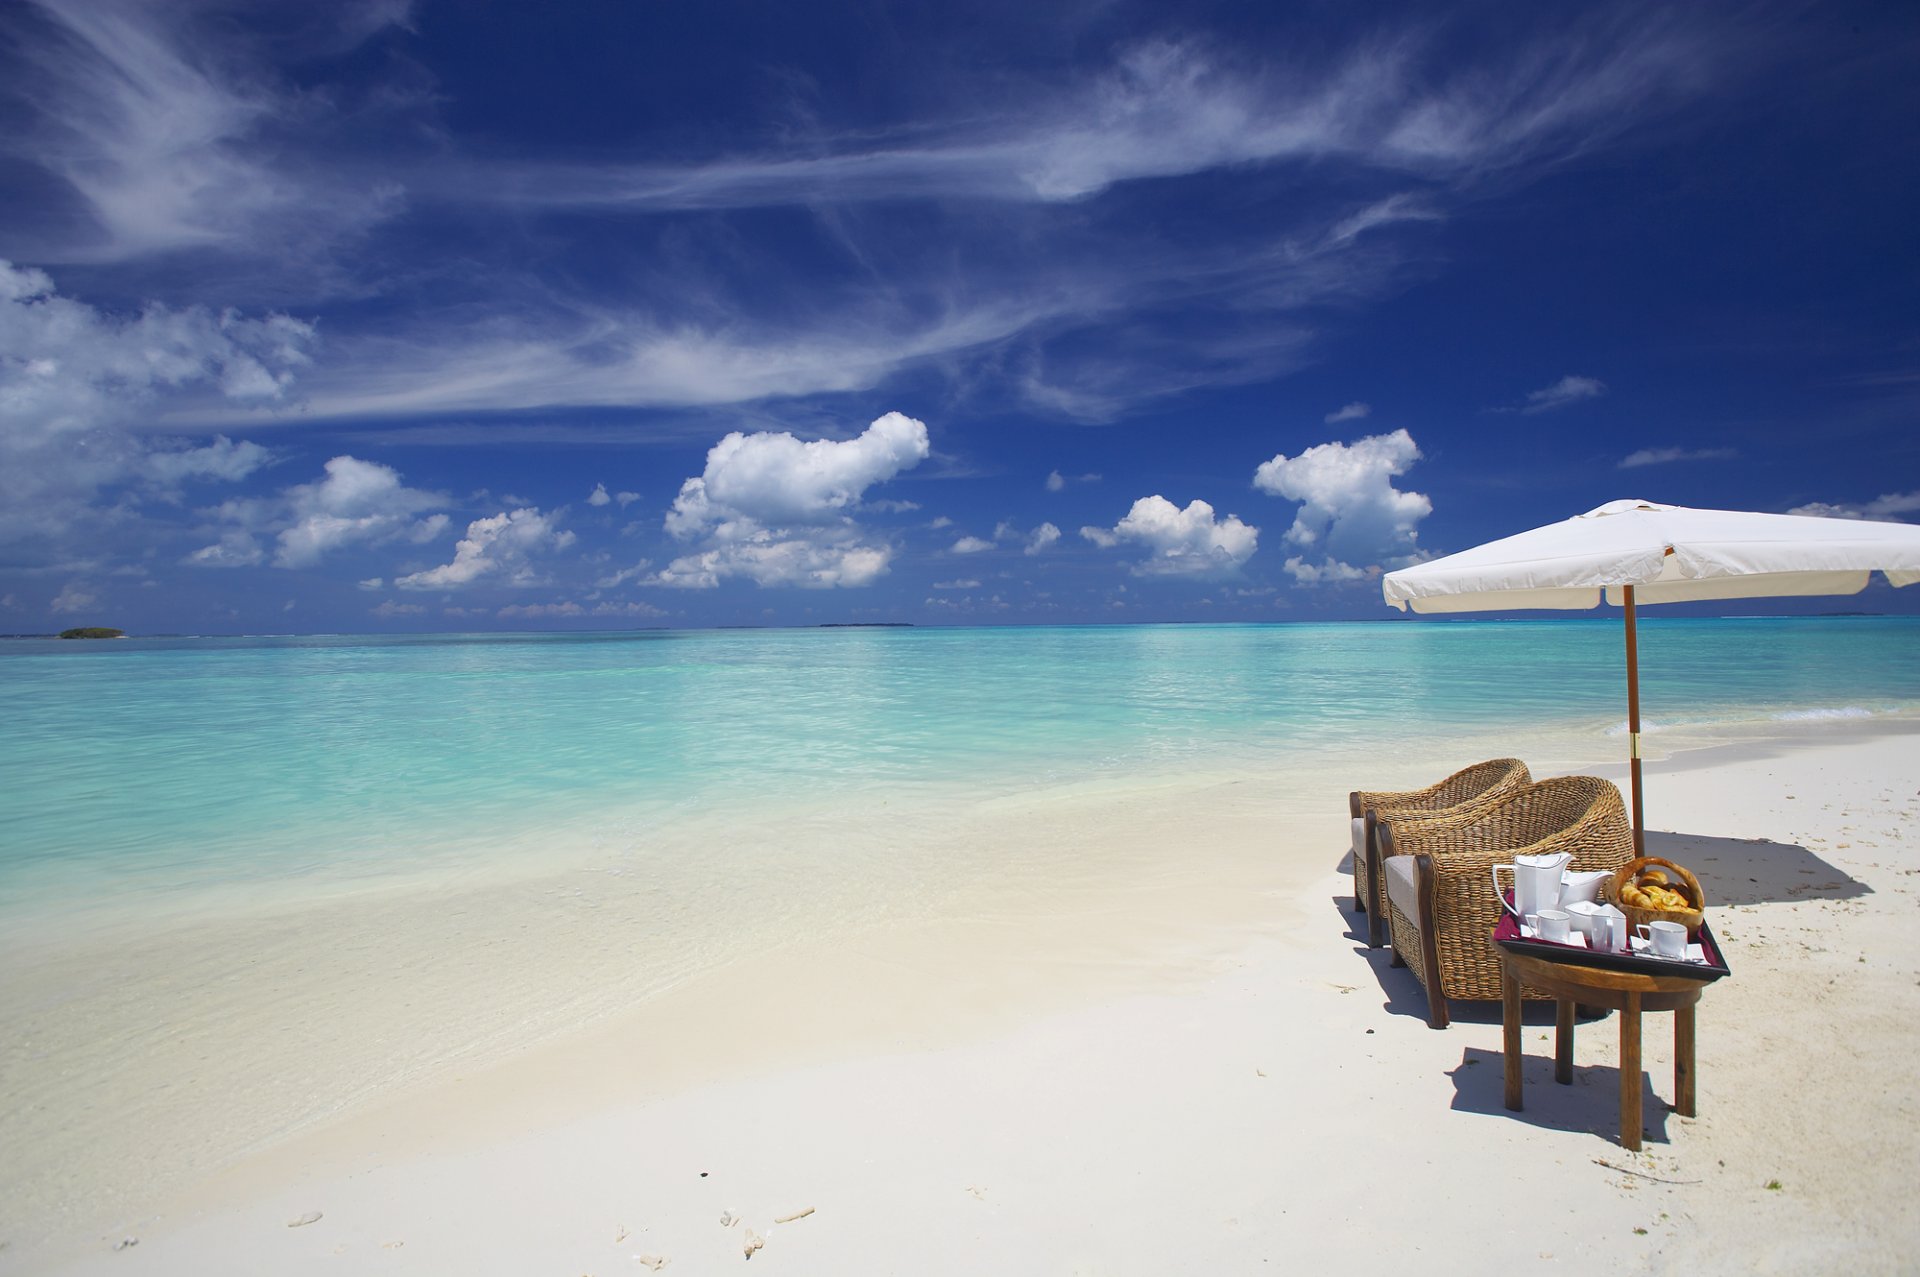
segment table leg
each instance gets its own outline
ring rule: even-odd
[[[1574,1004],[1571,999],[1559,998],[1556,1002],[1556,1038],[1555,1081],[1564,1085],[1571,1085],[1574,1047]]]
[[[1627,993],[1625,1006],[1620,1013],[1620,1132],[1623,1148],[1636,1152],[1642,1147],[1641,1044],[1641,1003],[1639,993]]]
[[[1503,1040],[1505,1079],[1505,1108],[1519,1112],[1522,1108],[1522,1071],[1523,1063],[1520,985],[1511,971],[1504,971],[1502,984],[1503,1000]]]
[[[1675,1111],[1684,1117],[1696,1116],[1695,1057],[1695,1006],[1687,1005],[1675,1009],[1674,1015],[1675,1037]]]

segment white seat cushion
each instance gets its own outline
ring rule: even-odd
[[[1385,858],[1383,868],[1388,898],[1410,924],[1417,930],[1420,924],[1417,902],[1417,888],[1414,855],[1393,855]]]
[[[1367,861],[1365,843],[1365,819],[1356,818],[1351,820],[1352,832],[1352,851],[1355,864],[1365,867]]]

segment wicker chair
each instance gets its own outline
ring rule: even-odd
[[[1533,783],[1504,795],[1469,820],[1413,815],[1387,819],[1377,831],[1395,962],[1408,965],[1428,993],[1430,1027],[1445,1028],[1449,1021],[1447,999],[1492,1000],[1502,996],[1500,963],[1490,937],[1501,906],[1494,889],[1490,868],[1522,854],[1572,853],[1571,870],[1613,870],[1634,857],[1632,831],[1618,790],[1609,780],[1574,775]]]
[[[1530,782],[1527,766],[1518,759],[1502,758],[1469,766],[1424,789],[1406,792],[1353,791],[1349,797],[1352,826],[1352,864],[1356,905],[1368,914],[1367,947],[1378,948],[1384,940],[1385,916],[1379,907],[1381,886],[1376,828],[1379,820],[1415,814],[1469,819],[1496,798]]]

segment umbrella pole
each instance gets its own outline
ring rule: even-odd
[[[1637,633],[1635,591],[1631,584],[1624,587],[1624,615],[1629,721],[1631,809],[1635,856],[1644,856],[1644,821],[1642,799],[1641,729],[1637,661]]]

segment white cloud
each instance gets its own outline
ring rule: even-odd
[[[220,568],[253,566],[265,561],[265,553],[252,533],[242,528],[222,530],[219,542],[201,548],[188,555],[183,561],[190,566]]]
[[[165,484],[176,484],[189,479],[208,478],[233,482],[246,477],[267,463],[272,458],[268,450],[249,441],[235,442],[223,436],[216,436],[212,443],[201,447],[171,448],[157,449],[146,458],[145,469],[149,475]]]
[[[622,491],[614,495],[615,499],[623,510],[632,503],[640,499],[640,494],[629,491]]]
[[[611,503],[612,499],[603,483],[597,483],[591,494],[587,498],[587,504],[597,507],[604,506]]]
[[[388,619],[405,616],[423,615],[427,609],[420,604],[407,603],[389,599],[368,610],[372,615]]]
[[[666,530],[680,541],[701,541],[702,548],[669,564],[654,577],[654,584],[683,588],[712,588],[729,576],[743,576],[763,586],[850,587],[869,584],[887,570],[892,548],[870,541],[851,515],[869,487],[890,480],[931,455],[925,424],[893,411],[873,421],[864,433],[850,440],[801,441],[787,432],[730,433],[710,450],[703,474],[686,480],[665,521]]]
[[[65,182],[92,216],[76,226],[68,255],[110,260],[184,249],[225,248],[285,256],[293,247],[357,230],[398,208],[397,185],[330,170],[313,154],[286,159],[300,128],[327,120],[329,92],[278,87],[272,69],[250,64],[267,40],[250,47],[231,37],[237,23],[204,21],[197,5],[44,3],[37,16],[60,29],[36,41],[32,58],[8,67],[33,114],[14,118],[13,148]],[[312,11],[315,28],[327,24],[326,9],[335,10],[323,51],[339,53],[388,23],[405,21],[393,5],[382,19],[365,20],[378,6],[325,6]]]
[[[1058,470],[1053,470],[1048,475],[1044,485],[1049,492],[1060,492],[1066,487],[1066,480]]]
[[[85,612],[96,607],[99,601],[97,596],[77,583],[70,583],[51,601],[50,608],[54,614],[69,614]]]
[[[1733,459],[1738,455],[1737,450],[1729,448],[1689,449],[1675,447],[1640,449],[1630,454],[1619,462],[1619,468],[1633,468],[1682,462]]]
[[[472,521],[465,536],[456,545],[455,557],[450,563],[395,579],[395,586],[406,589],[452,589],[465,587],[483,578],[499,580],[514,586],[536,583],[538,577],[530,561],[533,555],[562,550],[574,542],[574,533],[556,528],[553,516],[530,506]]]
[[[991,541],[973,536],[962,536],[951,548],[951,553],[964,555],[982,552],[992,549],[995,544]]]
[[[274,565],[285,568],[313,567],[326,553],[351,544],[375,544],[401,538],[423,544],[441,535],[450,520],[440,513],[416,521],[414,515],[447,503],[443,496],[404,486],[397,471],[385,465],[342,455],[325,462],[325,476],[319,481],[290,488],[283,494],[291,524],[280,531]]]
[[[956,590],[975,589],[980,587],[981,583],[978,579],[959,578],[954,580],[942,582],[935,582],[932,587],[937,590]]]
[[[1789,514],[1882,521],[1903,521],[1900,516],[1920,512],[1920,491],[1884,494],[1864,504],[1815,502],[1790,509]]]
[[[1405,472],[1422,455],[1407,430],[1400,429],[1388,434],[1362,438],[1351,445],[1335,442],[1312,446],[1293,459],[1280,453],[1257,468],[1253,482],[1262,491],[1303,503],[1285,537],[1286,544],[1324,556],[1324,563],[1309,576],[1289,565],[1296,579],[1318,581],[1348,579],[1354,564],[1399,566],[1418,557],[1417,527],[1433,508],[1425,494],[1396,490],[1391,480]]]
[[[1355,401],[1325,415],[1323,420],[1327,424],[1337,424],[1352,420],[1364,419],[1371,414],[1371,404]]]
[[[1300,583],[1309,585],[1352,581],[1366,578],[1370,573],[1330,558],[1319,565],[1310,564],[1299,556],[1291,556],[1284,563],[1285,570]]]
[[[647,603],[635,601],[627,602],[601,601],[590,610],[593,616],[619,616],[652,618],[663,617],[668,614],[662,609]]]
[[[893,411],[874,421],[862,435],[847,441],[817,440],[804,443],[787,432],[730,433],[710,450],[704,474],[686,481],[667,518],[666,529],[677,536],[695,533],[731,518],[745,518],[763,526],[832,524],[845,515],[869,486],[891,479],[931,455],[925,424]]]
[[[269,460],[260,445],[221,438],[197,447],[143,433],[153,414],[166,404],[214,398],[228,402],[277,403],[308,356],[315,335],[312,326],[280,315],[253,320],[236,313],[150,304],[133,316],[116,316],[57,293],[47,274],[0,260],[0,543],[56,535],[81,523],[101,489],[127,483],[173,487],[190,479],[230,481],[245,477]]]
[[[1205,501],[1195,500],[1182,510],[1160,495],[1138,498],[1128,513],[1112,530],[1083,526],[1081,536],[1107,549],[1128,540],[1148,547],[1149,556],[1132,567],[1136,575],[1217,575],[1236,570],[1257,548],[1258,530],[1231,514],[1216,522],[1214,507]]]
[[[1061,530],[1051,522],[1044,522],[1029,535],[1023,552],[1028,555],[1036,555],[1041,553],[1059,540],[1062,535]]]
[[[496,616],[503,619],[553,617],[574,617],[586,615],[588,611],[578,602],[566,601],[557,603],[541,604],[509,605],[498,610]]]
[[[1529,393],[1520,411],[1525,415],[1557,409],[1602,395],[1606,389],[1605,384],[1597,379],[1585,376],[1567,375],[1552,385]]]

